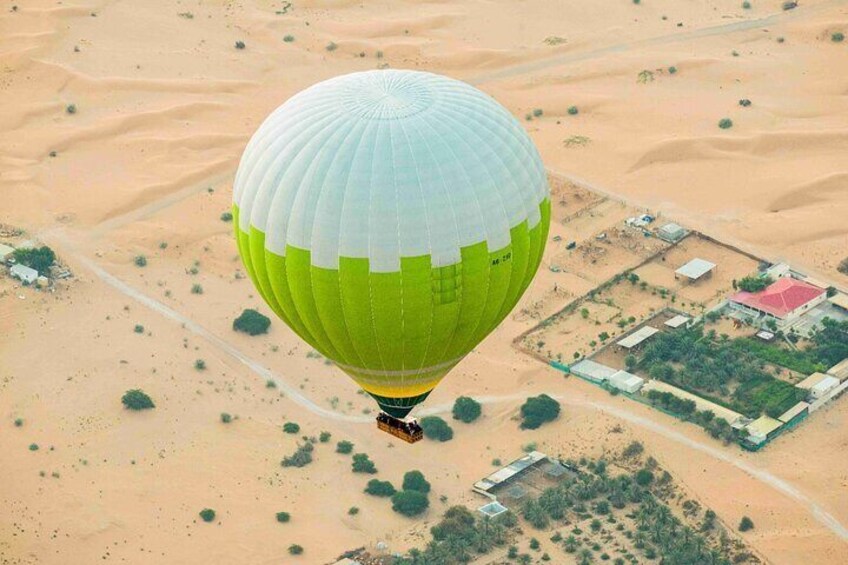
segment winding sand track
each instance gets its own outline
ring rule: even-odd
[[[773,488],[805,507],[816,520],[844,541],[848,542],[848,529],[817,503],[791,484],[767,471],[758,468],[718,448],[694,440],[681,433],[654,421],[609,404],[572,398],[558,394],[549,395],[567,405],[593,408],[606,413],[653,432],[687,447],[701,452],[717,460],[733,465],[753,478]],[[222,352],[238,360],[264,380],[273,380],[288,398],[303,408],[319,416],[348,423],[371,424],[374,420],[369,417],[345,415],[325,408],[317,404],[262,364],[248,356],[234,346],[197,323],[155,299],[148,296],[109,273],[88,258],[75,254],[76,260],[90,270],[102,281],[116,290],[200,336]],[[477,400],[484,404],[511,403],[523,400],[526,396],[522,394],[478,397]],[[429,407],[419,412],[420,416],[450,412],[451,405],[443,404]]]

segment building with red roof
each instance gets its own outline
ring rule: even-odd
[[[744,313],[755,322],[774,321],[780,326],[785,326],[793,322],[804,313],[825,301],[827,297],[824,289],[790,277],[782,277],[760,292],[751,292],[741,291],[730,297],[729,304],[731,308]]]

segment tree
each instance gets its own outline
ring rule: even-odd
[[[303,467],[312,462],[312,452],[314,449],[314,445],[308,441],[303,444],[298,446],[296,450],[292,455],[284,457],[281,462],[281,466],[286,467],[294,467],[298,468]]]
[[[653,482],[654,478],[653,474],[650,470],[646,469],[640,469],[635,475],[635,481],[641,486],[648,486]]]
[[[426,494],[430,492],[431,485],[425,478],[421,472],[417,470],[413,470],[406,473],[404,476],[402,487],[403,490],[414,490]]]
[[[560,404],[556,400],[545,394],[534,397],[530,397],[521,407],[520,411],[522,419],[521,429],[538,429],[542,424],[555,420],[558,416],[560,412]]]
[[[136,411],[155,408],[155,404],[149,396],[140,389],[133,389],[126,392],[121,399],[124,406],[129,409]]]
[[[454,420],[459,420],[465,423],[470,423],[477,419],[481,414],[481,404],[470,397],[462,396],[455,400],[452,412]]]
[[[50,267],[54,264],[56,256],[54,252],[47,246],[43,246],[39,248],[23,248],[14,250],[13,255],[16,262],[27,266],[39,272],[39,274],[44,275],[48,272]]]
[[[429,505],[429,501],[427,495],[414,490],[406,490],[395,493],[392,497],[392,507],[394,511],[406,516],[411,517],[419,515],[425,511]]]
[[[396,490],[390,481],[381,481],[377,479],[373,479],[368,482],[364,492],[379,497],[388,497],[395,494]]]
[[[437,440],[443,442],[451,440],[453,437],[453,430],[443,419],[437,416],[430,416],[422,418],[420,424],[424,434],[427,438]]]
[[[253,336],[267,333],[271,322],[270,318],[252,309],[245,309],[240,316],[235,319],[233,323],[233,329],[247,334]]]
[[[636,366],[638,362],[637,358],[632,354],[628,354],[625,358],[625,365],[628,371],[633,370]]]
[[[766,288],[774,282],[772,278],[768,276],[746,276],[737,283],[738,289],[748,292],[758,292]]]
[[[352,469],[353,473],[361,473],[374,474],[378,472],[373,461],[370,460],[368,455],[363,453],[353,454]]]
[[[354,445],[351,441],[343,440],[338,442],[337,441],[336,452],[342,454],[349,454],[352,452]]]
[[[202,520],[208,523],[214,521],[216,514],[214,510],[209,508],[205,508],[199,512],[199,516],[200,516]]]
[[[743,516],[741,520],[738,528],[740,532],[745,532],[750,530],[754,528],[754,524],[752,520],[747,516]]]

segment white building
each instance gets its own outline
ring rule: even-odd
[[[32,284],[36,282],[39,276],[38,271],[22,264],[15,264],[10,269],[10,273],[13,277],[17,278],[26,284]]]
[[[614,368],[601,364],[591,360],[585,359],[573,365],[569,368],[570,372],[578,376],[592,381],[598,383],[607,381],[613,375],[618,371]]]
[[[643,326],[643,327],[635,331],[618,341],[617,345],[629,350],[637,347],[651,337],[659,332],[659,330],[651,326]]]
[[[13,247],[0,243],[0,263],[4,262],[12,256],[15,250]]]
[[[695,258],[690,261],[676,270],[675,273],[675,279],[679,276],[687,279],[691,282],[695,282],[701,278],[710,275],[716,267],[716,264],[706,260],[698,258]]]
[[[623,370],[620,370],[609,378],[609,384],[615,388],[624,392],[631,394],[638,392],[644,384],[644,379]]]
[[[812,400],[816,400],[823,397],[834,388],[840,384],[840,380],[836,377],[822,373],[818,372],[811,375],[799,383],[794,386],[807,391]]]

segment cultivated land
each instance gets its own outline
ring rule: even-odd
[[[0,563],[105,563],[327,562],[346,549],[386,542],[392,551],[422,546],[444,510],[454,504],[481,505],[469,486],[492,470],[492,459],[512,460],[527,442],[565,458],[602,458],[638,439],[691,498],[732,528],[747,514],[757,526],[741,536],[758,557],[776,563],[841,563],[848,552],[847,402],[837,401],[759,454],[715,442],[696,427],[553,370],[511,348],[512,339],[599,285],[652,257],[657,239],[625,237],[620,220],[646,209],[769,259],[784,259],[822,280],[846,287],[848,275],[836,271],[848,245],[845,157],[848,147],[848,45],[830,40],[848,21],[845,2],[811,0],[785,13],[776,2],[755,2],[749,11],[736,1],[591,4],[456,2],[310,2],[178,3],[152,2],[9,2],[0,13],[0,146],[3,222],[27,231],[4,242],[44,241],[76,275],[45,293],[0,277],[0,506]],[[232,320],[248,307],[270,314],[241,273],[227,212],[232,175],[248,136],[271,110],[293,93],[328,76],[386,65],[443,72],[479,85],[521,118],[538,107],[544,114],[525,123],[550,169],[562,173],[554,182],[552,237],[538,276],[514,314],[445,380],[422,410],[447,414],[455,439],[408,446],[374,430],[370,401],[276,320],[267,335],[253,337],[232,330]],[[674,307],[695,313],[728,288],[729,280],[752,272],[750,262],[690,236],[681,245],[635,269],[641,280],[676,293]],[[592,300],[589,324],[577,313],[561,343],[565,356],[585,352],[602,331],[622,333],[616,320],[632,316],[637,324],[670,301],[623,280]],[[419,468],[433,485],[428,512],[415,520],[398,516],[387,501],[361,492],[372,476],[350,473],[351,456],[334,453],[335,442],[346,438],[376,463],[379,478],[399,485],[404,472]],[[561,418],[534,431],[521,431],[514,419],[524,398],[545,391],[564,403]],[[681,255],[715,253],[719,269],[705,288],[677,288],[671,274]],[[317,436],[324,429],[333,435],[329,443],[316,443],[312,463],[302,468],[281,468],[304,434]],[[469,425],[449,420],[449,406],[462,393],[483,399],[483,418]],[[137,413],[123,409],[119,399],[130,388],[145,389],[157,408]],[[216,519],[207,525],[197,514],[203,508],[215,508]],[[288,435],[280,427],[293,420],[302,432]],[[291,543],[304,546],[300,558],[287,554]],[[735,122],[730,130],[716,127],[724,116]],[[287,524],[274,519],[280,510],[292,514]],[[137,255],[147,256],[146,268],[133,264]]]

